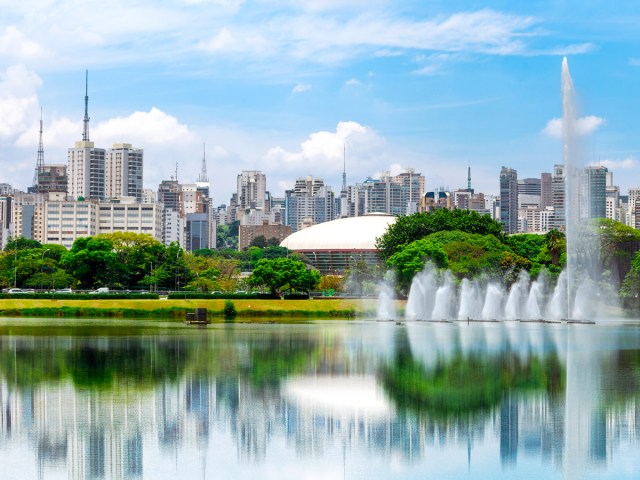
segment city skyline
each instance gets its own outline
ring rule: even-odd
[[[427,191],[440,186],[463,187],[471,163],[473,188],[489,193],[498,193],[496,178],[502,165],[510,165],[526,178],[551,169],[561,160],[561,140],[557,137],[560,113],[560,67],[562,56],[568,56],[578,94],[582,99],[582,129],[587,133],[584,154],[589,162],[599,162],[618,172],[622,191],[638,185],[636,99],[633,94],[640,70],[632,2],[618,3],[615,13],[595,2],[540,2],[525,5],[486,1],[483,9],[470,2],[402,3],[379,0],[288,2],[275,7],[263,2],[185,0],[158,4],[116,2],[104,5],[60,3],[6,2],[0,26],[0,106],[5,114],[0,122],[0,163],[5,173],[0,180],[24,188],[30,184],[38,148],[38,122],[43,107],[45,163],[64,163],[67,150],[82,134],[85,69],[89,69],[91,139],[106,149],[114,143],[129,143],[144,150],[150,164],[144,187],[155,188],[179,162],[179,180],[193,182],[200,171],[203,141],[206,145],[212,196],[216,204],[227,202],[238,170],[262,170],[269,176],[269,191],[279,196],[301,176],[320,176],[336,188],[342,183],[343,149],[346,142],[349,184],[386,171],[397,174],[402,167],[412,167],[426,175]]]

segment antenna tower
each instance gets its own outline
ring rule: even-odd
[[[196,181],[204,183],[208,182],[207,170],[206,163],[206,145],[207,144],[203,143],[203,152],[202,163],[201,172],[198,177]]]
[[[346,176],[346,142],[343,146],[343,164],[342,185],[342,191],[346,191],[347,189]]]
[[[43,128],[42,111],[41,107],[41,113],[39,127],[39,145],[37,153],[37,160],[34,177],[33,184],[34,189],[37,193],[40,189],[39,180],[40,174],[44,169],[44,160],[43,137]]]
[[[89,99],[88,94],[88,70],[86,70],[85,87],[85,110],[83,122],[84,126],[83,131],[83,138],[82,136],[83,141],[88,142],[89,140],[89,121],[90,119],[88,115],[88,103]]]

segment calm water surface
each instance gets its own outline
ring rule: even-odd
[[[467,324],[448,323],[318,322],[288,325],[223,324],[200,328],[158,322],[81,322],[21,319],[0,321],[0,479],[382,479],[467,478],[636,479],[640,477],[640,322],[611,322],[594,325],[542,324],[512,322]]]

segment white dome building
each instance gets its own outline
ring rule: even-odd
[[[280,245],[298,253],[304,254],[309,261],[323,274],[334,273],[342,273],[358,260],[363,260],[371,264],[379,263],[375,241],[386,232],[388,226],[396,221],[396,217],[385,214],[369,214],[364,216],[345,218],[322,223],[300,230],[290,235],[283,240]]]

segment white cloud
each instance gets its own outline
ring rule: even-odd
[[[362,83],[358,80],[354,78],[351,78],[345,82],[345,86],[350,87],[354,87],[362,85]]]
[[[299,83],[300,84],[295,85],[292,91],[293,94],[297,94],[302,93],[308,91],[313,87],[310,86],[312,85]]]
[[[316,175],[335,175],[342,171],[344,155],[346,144],[346,158],[347,168],[350,174],[361,176],[371,175],[380,170],[381,166],[388,164],[388,157],[385,152],[386,140],[372,129],[353,121],[338,122],[335,132],[321,131],[310,134],[297,151],[288,151],[279,146],[269,149],[265,157],[265,164],[272,171],[295,172],[299,175],[311,174]]]
[[[108,145],[121,142],[132,143],[136,146],[143,147],[148,145],[155,146],[174,145],[183,142],[192,142],[195,138],[186,125],[181,124],[175,117],[154,107],[148,112],[135,112],[127,117],[116,117],[100,123],[92,130],[91,135],[92,140],[103,145]]]
[[[607,159],[592,163],[592,165],[597,166],[604,166],[611,170],[632,169],[636,167],[637,163],[636,159],[632,157],[628,157],[620,160]]]
[[[628,63],[629,63],[630,66],[639,67],[640,67],[640,58],[630,58]]]
[[[0,74],[0,119],[0,137],[12,137],[21,134],[31,122],[32,117],[38,113],[38,98],[37,91],[42,82],[39,76],[21,65],[12,65]]]
[[[244,52],[263,53],[268,50],[268,41],[260,34],[248,32],[236,33],[225,27],[220,30],[214,37],[199,42],[198,48],[208,53],[237,53]]]
[[[591,115],[591,116],[582,117],[577,119],[575,127],[577,134],[585,136],[592,133],[605,123],[605,119],[603,118]],[[556,138],[562,138],[563,132],[562,134],[563,122],[561,118],[555,118],[548,121],[542,132],[549,136]]]
[[[14,26],[8,26],[0,34],[0,56],[11,57],[24,61],[27,59],[36,59],[40,57],[44,54],[44,50],[41,45],[29,38]]]

